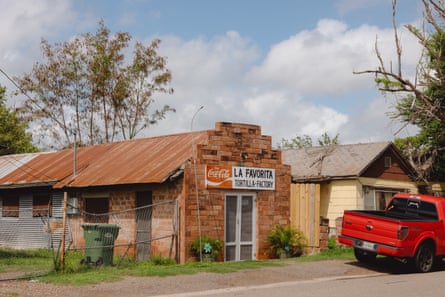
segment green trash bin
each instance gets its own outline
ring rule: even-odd
[[[103,248],[103,264],[106,265],[112,265],[113,263],[114,241],[115,241],[117,237],[119,232],[119,228],[117,225],[113,224],[100,224],[99,223],[98,228],[100,231],[102,240]]]
[[[85,259],[82,259],[81,263],[99,265],[112,265],[113,261],[113,256],[114,242],[117,237],[119,230],[119,226],[112,224],[83,224],[80,226],[84,229],[85,247],[86,247],[85,254]]]

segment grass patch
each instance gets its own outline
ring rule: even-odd
[[[295,257],[296,261],[305,262],[315,261],[332,260],[354,260],[355,258],[353,250],[353,248],[347,247],[334,247],[336,248],[331,248],[325,251],[323,251],[317,254],[311,255],[303,256],[296,258]]]
[[[25,272],[40,271],[48,271],[53,269],[54,265],[52,252],[48,250],[44,249],[28,250],[16,250],[4,248],[0,248],[0,272],[11,271],[17,270]]]
[[[285,264],[273,261],[252,261],[230,262],[191,262],[184,264],[165,263],[161,264],[157,261],[140,262],[140,263],[131,261],[124,263],[120,266],[102,266],[98,267],[83,265],[77,271],[71,270],[66,270],[62,273],[53,272],[47,275],[38,278],[40,281],[52,283],[81,285],[92,284],[103,282],[110,282],[120,280],[123,276],[154,277],[162,277],[186,274],[194,274],[202,272],[219,273],[229,273],[244,269],[254,269],[267,266],[279,266]]]
[[[183,264],[176,264],[169,259],[158,256],[152,257],[151,261],[143,262],[137,262],[127,258],[122,261],[119,266],[101,266],[97,267],[90,265],[79,264],[84,255],[80,252],[71,252],[66,253],[64,272],[56,272],[54,268],[53,252],[46,250],[37,250],[21,251],[0,249],[0,269],[4,271],[13,270],[18,270],[26,272],[45,271],[52,271],[48,274],[37,278],[43,282],[65,284],[82,285],[116,281],[127,275],[129,276],[152,277],[152,276],[163,277],[184,274],[194,274],[202,272],[217,273],[230,273],[245,269],[256,269],[269,266],[279,266],[286,265],[285,261],[278,260],[262,261],[216,262],[190,262]],[[286,259],[304,262],[338,259],[346,260],[355,258],[351,248],[333,247],[325,251],[318,254]],[[117,257],[113,263],[119,263]]]

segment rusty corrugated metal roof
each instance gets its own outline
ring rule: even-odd
[[[37,156],[42,153],[31,153],[27,154],[19,154],[5,155],[0,157],[0,178],[10,173]]]
[[[323,179],[327,180],[338,177],[357,177],[384,151],[392,145],[391,142],[378,142],[376,143],[371,143],[310,147],[293,150],[286,150],[282,152],[283,159],[283,163],[291,165],[291,174],[294,180],[308,180]]]
[[[185,133],[117,142],[78,148],[76,154],[76,176],[73,178],[73,150],[69,149],[51,153],[40,154],[25,163],[21,166],[0,178],[0,188],[47,183],[54,184],[54,188],[73,187],[82,187],[150,183],[162,183],[172,174],[178,170],[186,161],[192,157],[192,143],[198,144],[207,142],[208,136],[208,131],[199,131],[197,132]]]

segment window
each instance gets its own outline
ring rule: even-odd
[[[41,217],[46,216],[50,217],[52,213],[52,206],[51,199],[49,194],[40,194],[38,195],[34,195],[33,198],[33,210],[32,208],[33,217]]]
[[[388,212],[391,214],[395,214],[402,215],[410,217],[417,219],[430,220],[438,220],[438,216],[436,208],[434,204],[416,199],[394,198],[391,204],[388,208]]]
[[[19,197],[15,196],[11,196],[7,197],[3,197],[2,202],[2,216],[5,217],[19,217]]]
[[[394,195],[400,192],[403,192],[403,190],[394,189],[390,189],[376,188],[369,186],[363,186],[364,210],[384,210],[387,204],[391,199]]]
[[[390,168],[392,166],[392,162],[391,157],[388,156],[384,158],[384,167],[386,168]]]
[[[89,223],[108,223],[109,202],[109,198],[87,198],[89,199],[85,199],[85,210],[87,214],[86,213],[85,221]]]

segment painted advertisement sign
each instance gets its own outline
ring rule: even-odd
[[[263,190],[275,190],[275,169],[250,167],[226,166],[207,165],[206,170],[206,187],[209,188],[238,189]]]

